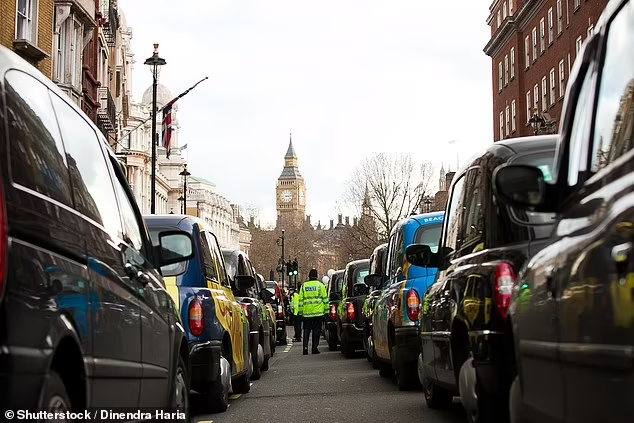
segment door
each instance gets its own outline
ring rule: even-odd
[[[93,308],[95,315],[93,330],[94,367],[90,403],[94,407],[138,407],[141,379],[143,373],[141,361],[141,340],[140,305],[142,301],[138,290],[140,286],[136,280],[130,278],[124,267],[124,234],[115,193],[110,176],[110,172],[96,133],[80,114],[58,96],[51,93],[52,102],[55,109],[66,153],[73,192],[75,208],[83,217],[76,232],[85,239]]]
[[[631,53],[634,49],[634,4],[630,1],[621,8],[598,39],[604,46],[605,55],[596,89],[589,106],[596,105],[593,124],[581,144],[584,155],[590,159],[590,178],[586,181],[582,180],[584,187],[568,201],[562,221],[567,223],[567,232],[563,239],[561,256],[559,297],[560,329],[560,356],[565,388],[565,422],[630,421],[634,418],[631,408],[623,405],[631,401],[634,372],[631,364],[634,345],[634,177],[634,61]],[[595,404],[602,404],[599,411]]]
[[[388,340],[388,324],[390,313],[394,304],[395,294],[399,292],[393,285],[393,274],[395,273],[394,258],[397,253],[398,246],[397,245],[399,236],[397,229],[391,234],[388,245],[385,271],[386,275],[386,281],[381,295],[378,299],[373,318],[373,334],[377,356],[385,360],[390,360],[390,350]]]
[[[142,341],[141,360],[143,367],[143,379],[141,385],[139,407],[156,408],[163,407],[169,403],[170,387],[170,376],[175,376],[169,371],[173,366],[173,334],[170,318],[173,314],[172,303],[164,287],[162,279],[147,257],[151,255],[151,245],[148,239],[138,210],[132,205],[128,192],[123,185],[123,176],[121,172],[113,171],[113,181],[118,198],[123,226],[123,235],[124,242],[121,246],[124,259],[124,265],[132,268],[134,272],[141,275],[134,278],[139,285],[138,291],[141,299],[140,306],[141,332]],[[115,163],[113,167],[119,165]]]

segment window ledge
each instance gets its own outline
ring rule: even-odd
[[[14,39],[13,42],[14,51],[23,57],[30,60],[35,62],[39,62],[50,57],[50,55],[29,41],[25,39]]]

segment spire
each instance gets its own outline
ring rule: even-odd
[[[290,134],[290,139],[288,149],[285,156],[285,159],[293,158],[297,158],[297,157],[294,150],[292,142],[292,131]]]

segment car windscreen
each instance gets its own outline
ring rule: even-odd
[[[223,254],[226,266],[227,272],[232,281],[233,280],[234,280],[237,273],[237,264],[234,260],[233,255],[231,252],[223,252]]]
[[[417,230],[414,237],[414,243],[419,244],[424,244],[428,245],[433,253],[437,253],[441,235],[442,227],[442,223],[434,223],[434,224],[422,226],[419,228]]]
[[[161,272],[163,276],[178,276],[184,273],[187,269],[188,261],[186,261],[161,267]],[[163,231],[170,230],[179,230],[175,227],[171,228],[160,228],[156,227],[154,228],[149,228],[150,236],[153,244],[158,246],[159,242],[159,233]]]
[[[549,237],[552,231],[555,221],[556,213],[547,213],[527,211],[514,207],[510,207],[511,213],[513,217],[517,222],[527,226],[531,226],[534,231],[535,238],[540,239]],[[554,149],[522,155],[517,157],[510,162],[513,164],[518,164],[534,166],[540,169],[544,176],[544,182],[549,183],[552,179],[552,170],[554,165],[555,155]]]

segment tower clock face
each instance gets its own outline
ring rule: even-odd
[[[291,201],[293,196],[291,191],[287,190],[286,190],[282,192],[282,194],[281,198],[283,202],[289,202]]]

